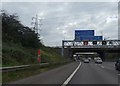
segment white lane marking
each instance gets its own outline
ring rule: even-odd
[[[104,68],[106,67],[102,66],[100,67]]]
[[[80,63],[76,69],[74,71],[67,79],[61,86],[66,86],[75,74],[80,67],[81,65],[81,61]]]

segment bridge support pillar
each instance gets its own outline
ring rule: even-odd
[[[99,54],[102,60],[105,61],[106,54],[103,50],[103,52],[99,52]]]
[[[69,58],[73,59],[73,53],[69,48]]]
[[[61,55],[67,58],[71,58],[72,60],[73,54],[73,53],[70,47],[66,47],[68,48],[62,48],[61,51]]]

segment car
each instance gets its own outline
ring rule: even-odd
[[[94,57],[94,60],[101,59],[100,57]]]
[[[100,59],[96,59],[95,63],[102,64],[102,60]]]
[[[91,57],[89,57],[88,59],[90,62],[91,58]]]
[[[95,61],[98,59],[95,57],[94,60]]]
[[[87,58],[83,58],[81,60],[83,61]]]
[[[84,59],[84,63],[89,63],[89,59]]]
[[[120,58],[116,61],[115,65],[115,69],[120,71]]]

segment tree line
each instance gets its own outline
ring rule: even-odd
[[[18,43],[22,45],[24,47],[37,48],[41,46],[43,46],[43,44],[42,44],[40,39],[39,38],[37,33],[27,26],[23,25],[19,20],[19,18],[16,14],[12,14],[12,15],[7,13],[6,11],[2,11],[2,14],[1,12],[0,16],[2,16],[2,41],[6,42],[10,43],[8,42]]]

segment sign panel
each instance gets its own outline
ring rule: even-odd
[[[97,41],[93,41],[93,45],[97,45]]]
[[[103,37],[101,36],[94,36],[94,30],[75,30],[75,40],[78,41],[98,41],[103,40]]]
[[[94,36],[94,40],[98,41],[103,40],[103,37],[101,36]]]
[[[102,40],[103,37],[101,36],[79,36],[81,37],[77,36],[75,39],[75,40],[86,41],[98,41]]]
[[[102,45],[106,45],[108,43],[106,41],[102,41]]]
[[[75,36],[94,36],[94,30],[75,30]]]
[[[88,41],[84,41],[84,45],[88,45]]]

